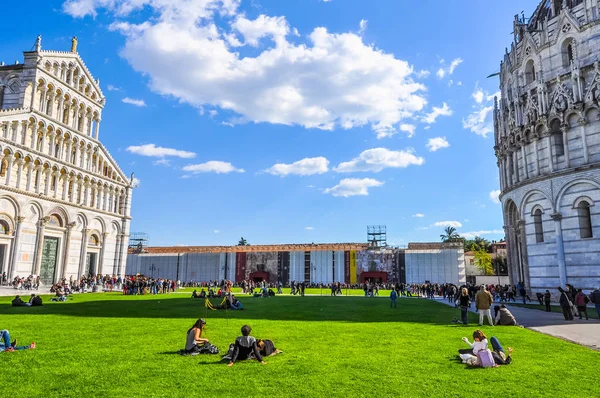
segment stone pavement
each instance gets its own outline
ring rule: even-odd
[[[519,324],[529,329],[556,337],[600,351],[600,321],[596,319],[584,320],[580,320],[577,318],[573,321],[565,321],[562,313],[548,312],[515,306],[507,305]],[[435,300],[453,307],[455,305],[442,298],[436,298]],[[595,313],[595,308],[588,307],[588,314]],[[473,305],[470,311],[476,313],[476,311]],[[483,321],[487,324],[487,320]]]

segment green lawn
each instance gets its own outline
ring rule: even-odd
[[[452,325],[448,322],[460,313],[450,307],[424,299],[400,299],[398,309],[390,309],[388,300],[357,297],[308,297],[242,298],[246,311],[208,311],[206,336],[223,351],[239,334],[240,327],[247,322],[253,327],[253,335],[274,340],[282,355],[267,359],[267,366],[252,362],[240,363],[231,368],[219,363],[220,356],[183,357],[174,353],[184,345],[186,331],[195,319],[205,314],[202,300],[193,300],[182,294],[130,297],[115,293],[78,295],[66,303],[48,303],[43,307],[9,307],[10,298],[0,298],[0,329],[6,328],[22,343],[36,341],[38,349],[0,354],[4,382],[0,384],[0,397],[68,396],[81,397],[193,396],[208,397],[353,397],[357,396],[410,397],[476,397],[502,395],[529,397],[600,397],[597,373],[600,354],[589,349],[521,328],[484,328],[485,333],[496,335],[506,347],[513,346],[515,362],[511,365],[490,369],[469,369],[456,360],[456,349],[465,347],[460,338],[471,334],[475,328]]]
[[[305,294],[310,295],[316,295],[331,296],[331,289],[323,287],[323,289],[317,288],[305,288]],[[361,289],[342,289],[342,295],[360,296],[364,296],[364,291]],[[182,292],[188,292],[191,294],[192,290],[197,290],[198,294],[202,288],[182,288],[177,291]],[[379,290],[379,296],[389,297],[391,290]],[[283,295],[291,294],[291,288],[282,288]],[[241,288],[234,287],[231,291],[235,294],[241,294]],[[276,292],[277,288],[272,289]]]

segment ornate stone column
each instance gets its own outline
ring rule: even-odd
[[[25,146],[26,144],[27,129],[28,121],[22,121],[21,124],[21,145]]]
[[[567,277],[565,257],[562,230],[562,214],[558,212],[551,215],[551,218],[555,221],[556,244],[557,261],[558,265],[559,277],[561,286],[564,287],[568,281]]]
[[[17,162],[17,169],[18,167],[17,175],[16,188],[19,189],[20,189],[22,176],[22,171],[24,163],[23,159],[19,159]]]
[[[84,182],[84,188],[83,201],[83,205],[86,206],[88,205],[88,198],[89,182]]]
[[[7,160],[6,180],[5,184],[8,186],[10,185],[11,177],[12,173],[13,157],[14,156],[10,155]]]
[[[106,246],[107,245],[106,240],[109,234],[109,233],[105,232],[103,233],[102,234],[102,246],[100,250],[100,257],[98,263],[98,269],[96,273],[97,274],[104,274],[103,265],[104,265],[104,261]]]
[[[32,162],[27,165],[27,176],[26,191],[30,191],[31,189],[31,181],[34,167]]]
[[[17,121],[16,121],[12,123],[11,130],[12,130],[11,139],[13,142],[17,143],[17,139],[18,127],[19,122]]]
[[[586,118],[582,117],[578,119],[578,123],[580,127],[580,131],[581,135],[582,145],[584,161],[585,164],[589,163],[589,156],[587,143],[586,134],[586,127],[587,122]]]
[[[53,131],[50,135],[50,143],[48,151],[48,155],[51,156],[53,156],[53,154],[55,146],[56,135]]]
[[[17,267],[19,247],[22,225],[25,219],[25,217],[20,216],[16,218],[17,225],[16,226],[16,231],[14,236],[10,258],[9,268],[7,274],[9,281],[14,279]]]
[[[513,162],[514,178],[514,183],[519,183],[520,180],[519,175],[518,157],[517,153],[516,148],[515,148],[512,153]]]
[[[537,137],[534,137],[533,142],[533,150],[534,162],[534,166],[535,170],[534,171],[534,175],[537,176],[540,174],[539,163],[538,149],[537,142]]]
[[[65,243],[63,251],[63,255],[62,274],[61,272],[62,278],[66,278],[66,271],[67,273],[69,255],[70,247],[71,233],[73,226],[74,228],[76,224],[77,223],[74,222],[67,224],[65,234]]]
[[[523,161],[524,175],[524,179],[529,179],[528,164],[526,154],[525,145],[521,146],[521,152]]]
[[[563,140],[564,156],[566,168],[570,167],[569,155],[568,140],[567,130],[568,132],[568,125],[564,124],[562,126],[561,124],[561,129]]]
[[[547,139],[548,155],[548,166],[551,173],[554,172],[555,167],[554,166],[554,158],[553,154],[551,138],[550,135],[547,135]]]
[[[87,259],[87,253],[88,237],[89,229],[82,229],[82,236],[81,243],[80,258],[78,276],[78,278],[81,278],[84,274],[85,270],[85,266]]]
[[[100,125],[101,119],[97,119],[96,122],[94,136],[94,137],[97,141],[99,139],[99,135]]]
[[[50,184],[50,180],[51,172],[49,168],[45,173],[46,174],[45,181],[44,193],[47,197],[48,195]]]
[[[67,200],[68,186],[68,175],[65,174],[63,180],[63,190],[62,199],[63,201]]]
[[[45,227],[49,221],[51,217],[43,217],[38,223],[37,239],[36,246],[36,250],[34,254],[34,266],[32,272],[33,275],[39,276],[41,268],[42,255]]]

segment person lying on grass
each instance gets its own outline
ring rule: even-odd
[[[265,340],[261,339],[257,339],[257,347],[260,353],[263,357],[273,356],[282,353],[282,351],[276,348],[272,340],[265,339]]]
[[[244,360],[252,357],[252,353],[256,360],[262,364],[267,364],[263,360],[262,356],[259,351],[256,339],[250,335],[252,328],[248,325],[244,325],[241,329],[242,335],[237,338],[234,345],[233,350],[231,357],[227,366],[232,367],[237,360]]]
[[[476,330],[473,334],[474,343],[472,343],[465,337],[461,338],[464,342],[471,346],[471,349],[459,349],[459,355],[463,363],[465,363],[475,367],[487,367],[496,366],[490,350],[488,348],[488,341],[484,333],[480,330]]]
[[[203,318],[199,318],[195,323],[187,332],[185,352],[190,354],[199,353],[200,351],[200,347],[209,342],[209,340],[201,337],[204,330],[206,323]]]
[[[4,342],[0,342],[0,352],[9,352],[21,350],[31,349],[35,349],[36,346],[35,341],[28,346],[17,346],[17,339],[11,342],[10,337],[8,330],[0,330],[0,339]]]

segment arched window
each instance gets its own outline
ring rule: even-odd
[[[528,85],[536,81],[536,77],[535,65],[533,61],[534,60],[530,60],[526,65],[525,72],[525,76],[526,84]]]
[[[94,246],[99,246],[100,244],[100,243],[99,239],[97,235],[93,235],[90,237],[89,244],[89,245]]]
[[[542,210],[540,209],[536,209],[533,213],[534,228],[535,228],[536,243],[540,243],[544,242],[543,226],[542,221]]]
[[[563,42],[561,50],[562,54],[562,59],[563,67],[569,67],[573,61],[574,59],[574,55],[573,40],[574,39],[570,38]]]
[[[7,235],[10,233],[10,229],[8,224],[6,221],[2,220],[0,220],[0,235]]]
[[[552,140],[551,144],[553,147],[553,151],[555,156],[564,156],[564,147],[563,134],[560,128],[560,122],[556,119],[550,124],[551,140]]]
[[[590,204],[586,201],[582,200],[577,206],[578,217],[580,234],[580,238],[589,238],[593,237],[591,218]]]
[[[48,225],[51,226],[62,227],[62,223],[61,219],[58,215],[54,214],[52,214],[49,218],[49,220]]]

